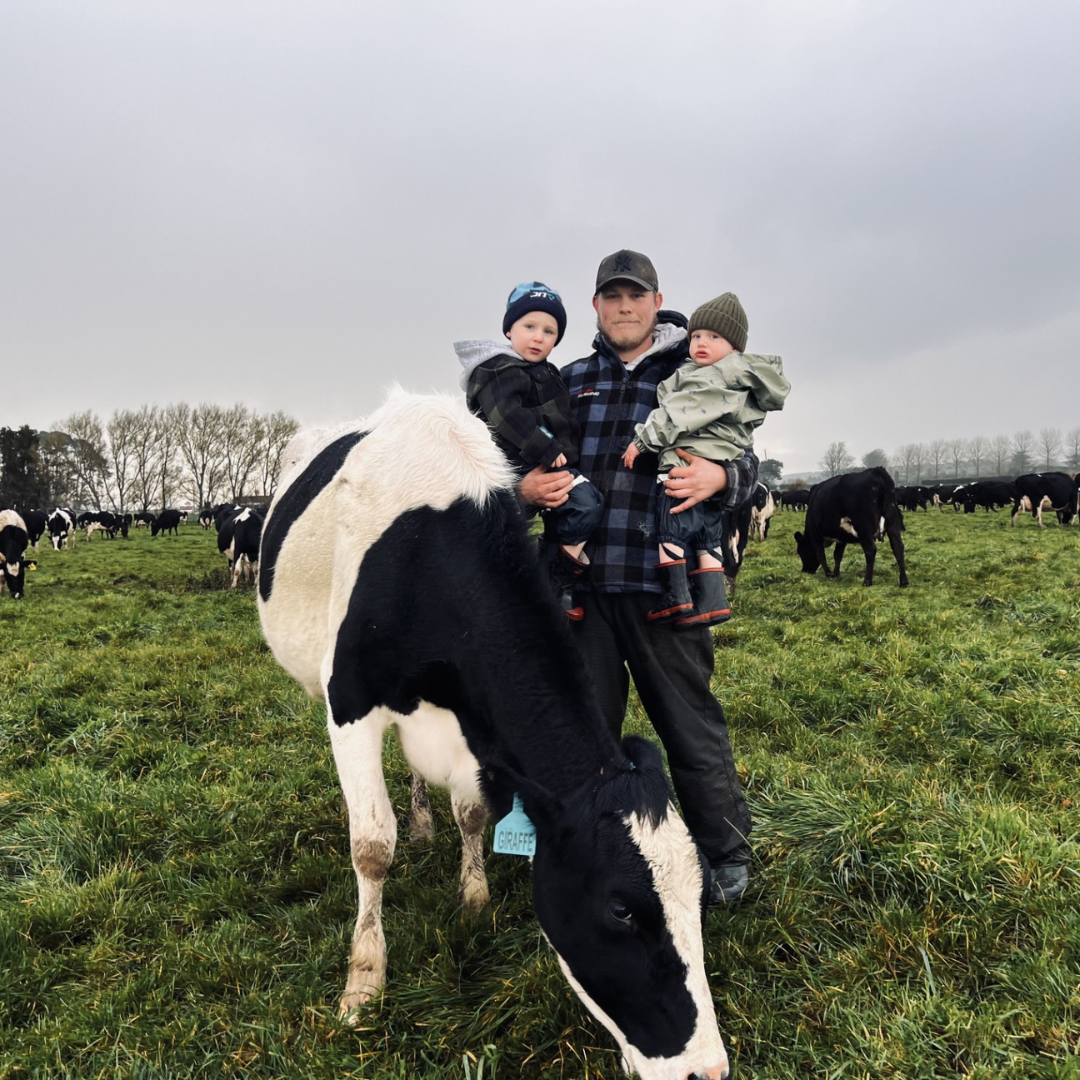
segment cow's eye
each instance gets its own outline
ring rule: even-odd
[[[629,907],[622,901],[618,899],[612,899],[609,903],[609,912],[613,919],[622,924],[629,925],[632,921],[632,913]]]

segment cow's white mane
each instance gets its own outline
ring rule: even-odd
[[[326,428],[304,428],[292,438],[283,452],[280,491],[291,483],[295,470],[304,466],[321,451],[341,437],[355,431],[373,432],[383,424],[424,434],[415,441],[416,453],[399,452],[392,465],[396,483],[403,492],[429,489],[435,476],[463,497],[482,504],[495,489],[509,489],[517,481],[514,472],[493,441],[486,425],[469,411],[462,396],[447,394],[416,394],[395,385],[388,388],[386,402],[368,416]]]

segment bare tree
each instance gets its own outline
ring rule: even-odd
[[[990,443],[988,439],[981,435],[977,435],[970,440],[967,447],[970,460],[976,478],[981,475],[981,466],[987,455],[990,449]]]
[[[965,439],[955,438],[947,441],[946,447],[948,454],[953,466],[953,479],[957,479],[968,454],[968,444]]]
[[[48,478],[49,486],[55,504],[61,506],[73,506],[80,501],[77,496],[78,484],[74,445],[71,435],[61,430],[39,433],[38,442],[43,468]]]
[[[136,414],[130,410],[116,410],[106,426],[112,458],[112,486],[114,509],[119,512],[126,508],[134,476],[133,446],[132,442],[136,424]]]
[[[1053,458],[1060,453],[1062,446],[1061,432],[1055,428],[1042,428],[1039,432],[1037,445],[1047,471],[1051,468]]]
[[[819,463],[820,467],[827,477],[838,475],[850,469],[854,464],[854,458],[847,450],[845,441],[831,443]]]
[[[263,418],[263,436],[260,457],[258,478],[261,484],[261,493],[272,497],[280,475],[282,454],[289,441],[300,428],[296,420],[280,410]]]
[[[133,477],[131,488],[131,496],[143,513],[149,510],[156,491],[156,481],[158,462],[158,448],[156,434],[158,419],[158,407],[144,405],[133,416],[131,439],[131,454]]]
[[[69,448],[75,486],[73,493],[75,502],[80,505],[91,505],[96,510],[101,510],[103,501],[107,496],[107,479],[110,466],[104,432],[100,418],[90,410],[73,414],[57,426],[70,438]]]
[[[861,462],[863,468],[869,468],[882,467],[888,469],[889,465],[889,457],[883,449],[877,448],[863,455]]]
[[[947,458],[948,452],[948,441],[940,438],[932,441],[927,447],[927,460],[929,465],[933,470],[933,477],[935,481],[939,480],[941,468]]]
[[[263,424],[261,419],[240,403],[223,413],[222,453],[228,497],[238,501],[242,499],[257,467],[263,436]]]
[[[926,444],[921,443],[913,444],[912,451],[912,465],[914,473],[914,483],[917,484],[921,483],[923,476],[923,471],[926,465],[928,452]]]
[[[894,457],[894,461],[903,473],[903,480],[904,484],[909,484],[914,474],[915,448],[915,444],[903,444],[897,451]]]
[[[173,416],[177,428],[176,436],[179,455],[185,469],[185,478],[189,492],[196,506],[212,505],[224,475],[224,463],[222,455],[223,411],[219,406],[203,403],[192,409],[185,405],[176,406]]]
[[[178,443],[177,430],[179,425],[178,412],[188,407],[171,404],[164,409],[159,411],[154,425],[155,437],[157,441],[157,457],[155,473],[155,488],[160,494],[160,504],[163,509],[169,506],[174,489],[180,486],[180,477],[178,462]]]
[[[1003,435],[996,435],[991,442],[991,450],[992,458],[995,463],[995,473],[1000,476],[1004,474],[1010,451],[1010,442],[1007,436]]]
[[[1075,468],[1080,468],[1080,427],[1071,429],[1067,434],[1066,441],[1067,464]]]
[[[1016,474],[1023,474],[1028,472],[1031,467],[1031,453],[1034,443],[1032,433],[1026,429],[1014,434],[1011,446],[1012,452],[1009,465]]]

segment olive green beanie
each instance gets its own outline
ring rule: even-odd
[[[737,296],[733,293],[727,292],[697,308],[690,319],[688,331],[691,335],[697,329],[710,330],[719,334],[727,340],[736,351],[743,352],[746,346],[748,331],[748,322],[746,314]]]

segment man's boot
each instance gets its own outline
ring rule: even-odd
[[[676,619],[675,622],[677,627],[707,627],[722,623],[731,618],[731,611],[725,590],[725,575],[722,567],[692,570],[689,575],[694,599],[693,611]]]
[[[685,558],[656,564],[663,591],[657,605],[647,613],[647,620],[652,623],[669,622],[692,612],[693,602],[689,591]]]

